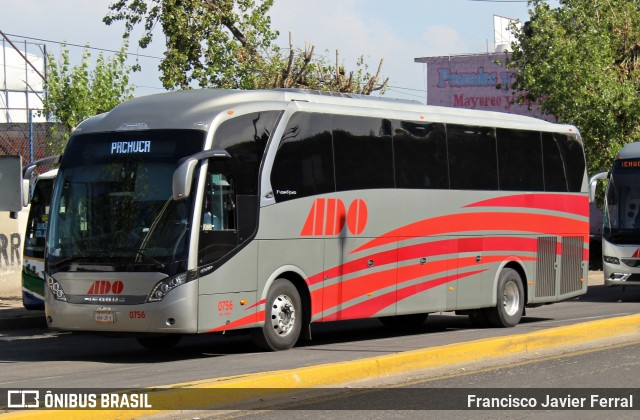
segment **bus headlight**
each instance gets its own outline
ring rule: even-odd
[[[61,301],[66,302],[67,300],[66,296],[60,284],[54,279],[48,275],[45,274],[46,280],[47,285],[53,296],[57,300]]]
[[[616,257],[606,256],[607,255],[603,256],[603,260],[604,262],[609,264],[620,265],[620,261],[619,258]]]
[[[187,273],[184,273],[165,279],[157,283],[152,290],[147,299],[147,302],[154,302],[161,301],[170,291],[179,286],[184,284],[193,279],[188,279]]]

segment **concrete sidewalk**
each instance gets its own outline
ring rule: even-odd
[[[44,310],[28,310],[24,308],[21,297],[0,297],[0,331],[7,330],[46,327],[46,324]]]

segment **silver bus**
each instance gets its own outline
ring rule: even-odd
[[[598,181],[604,179],[608,180],[603,208],[602,249],[602,262],[605,285],[610,286],[640,286],[640,142],[626,144],[618,153],[609,172],[600,173],[591,178],[591,199],[595,201],[595,191]]]
[[[374,317],[393,328],[422,324],[430,312],[450,311],[467,316],[477,325],[508,327],[518,324],[526,308],[567,299],[586,293],[588,263],[589,203],[583,144],[576,128],[516,115],[435,107],[395,100],[294,90],[249,91],[191,90],[135,98],[80,124],[72,135],[60,163],[52,197],[45,258],[47,324],[53,329],[135,334],[142,345],[151,348],[174,346],[182,335],[247,330],[261,346],[272,351],[290,348],[301,338],[310,338],[311,323]]]

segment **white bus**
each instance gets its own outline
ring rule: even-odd
[[[45,286],[44,269],[45,238],[49,217],[50,203],[54,180],[57,174],[57,169],[53,169],[32,178],[32,191],[30,195],[30,206],[27,218],[24,240],[22,268],[22,294],[23,306],[30,310],[39,310],[44,309],[44,292]]]
[[[45,260],[47,324],[53,329],[135,334],[142,345],[152,348],[176,345],[181,335],[246,330],[267,350],[292,348],[300,337],[310,338],[311,323],[374,317],[391,326],[422,325],[429,312],[452,311],[468,316],[476,325],[516,326],[527,308],[585,294],[588,264],[589,214],[588,188],[582,143],[577,128],[515,115],[433,107],[401,101],[291,90],[255,91],[193,90],[134,98],[77,126],[62,158],[53,191]]]
[[[603,210],[602,249],[602,256],[604,279],[606,286],[640,286],[640,142],[626,144],[620,151],[615,158],[610,172],[605,172],[598,174],[591,178],[591,199],[595,201],[595,191],[598,180],[608,179]]]

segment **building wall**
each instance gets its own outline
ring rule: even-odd
[[[24,241],[24,233],[26,229],[26,221],[28,213],[28,207],[19,213],[18,219],[11,219],[8,212],[0,212],[0,298],[13,297],[21,296],[21,282],[22,256]]]

